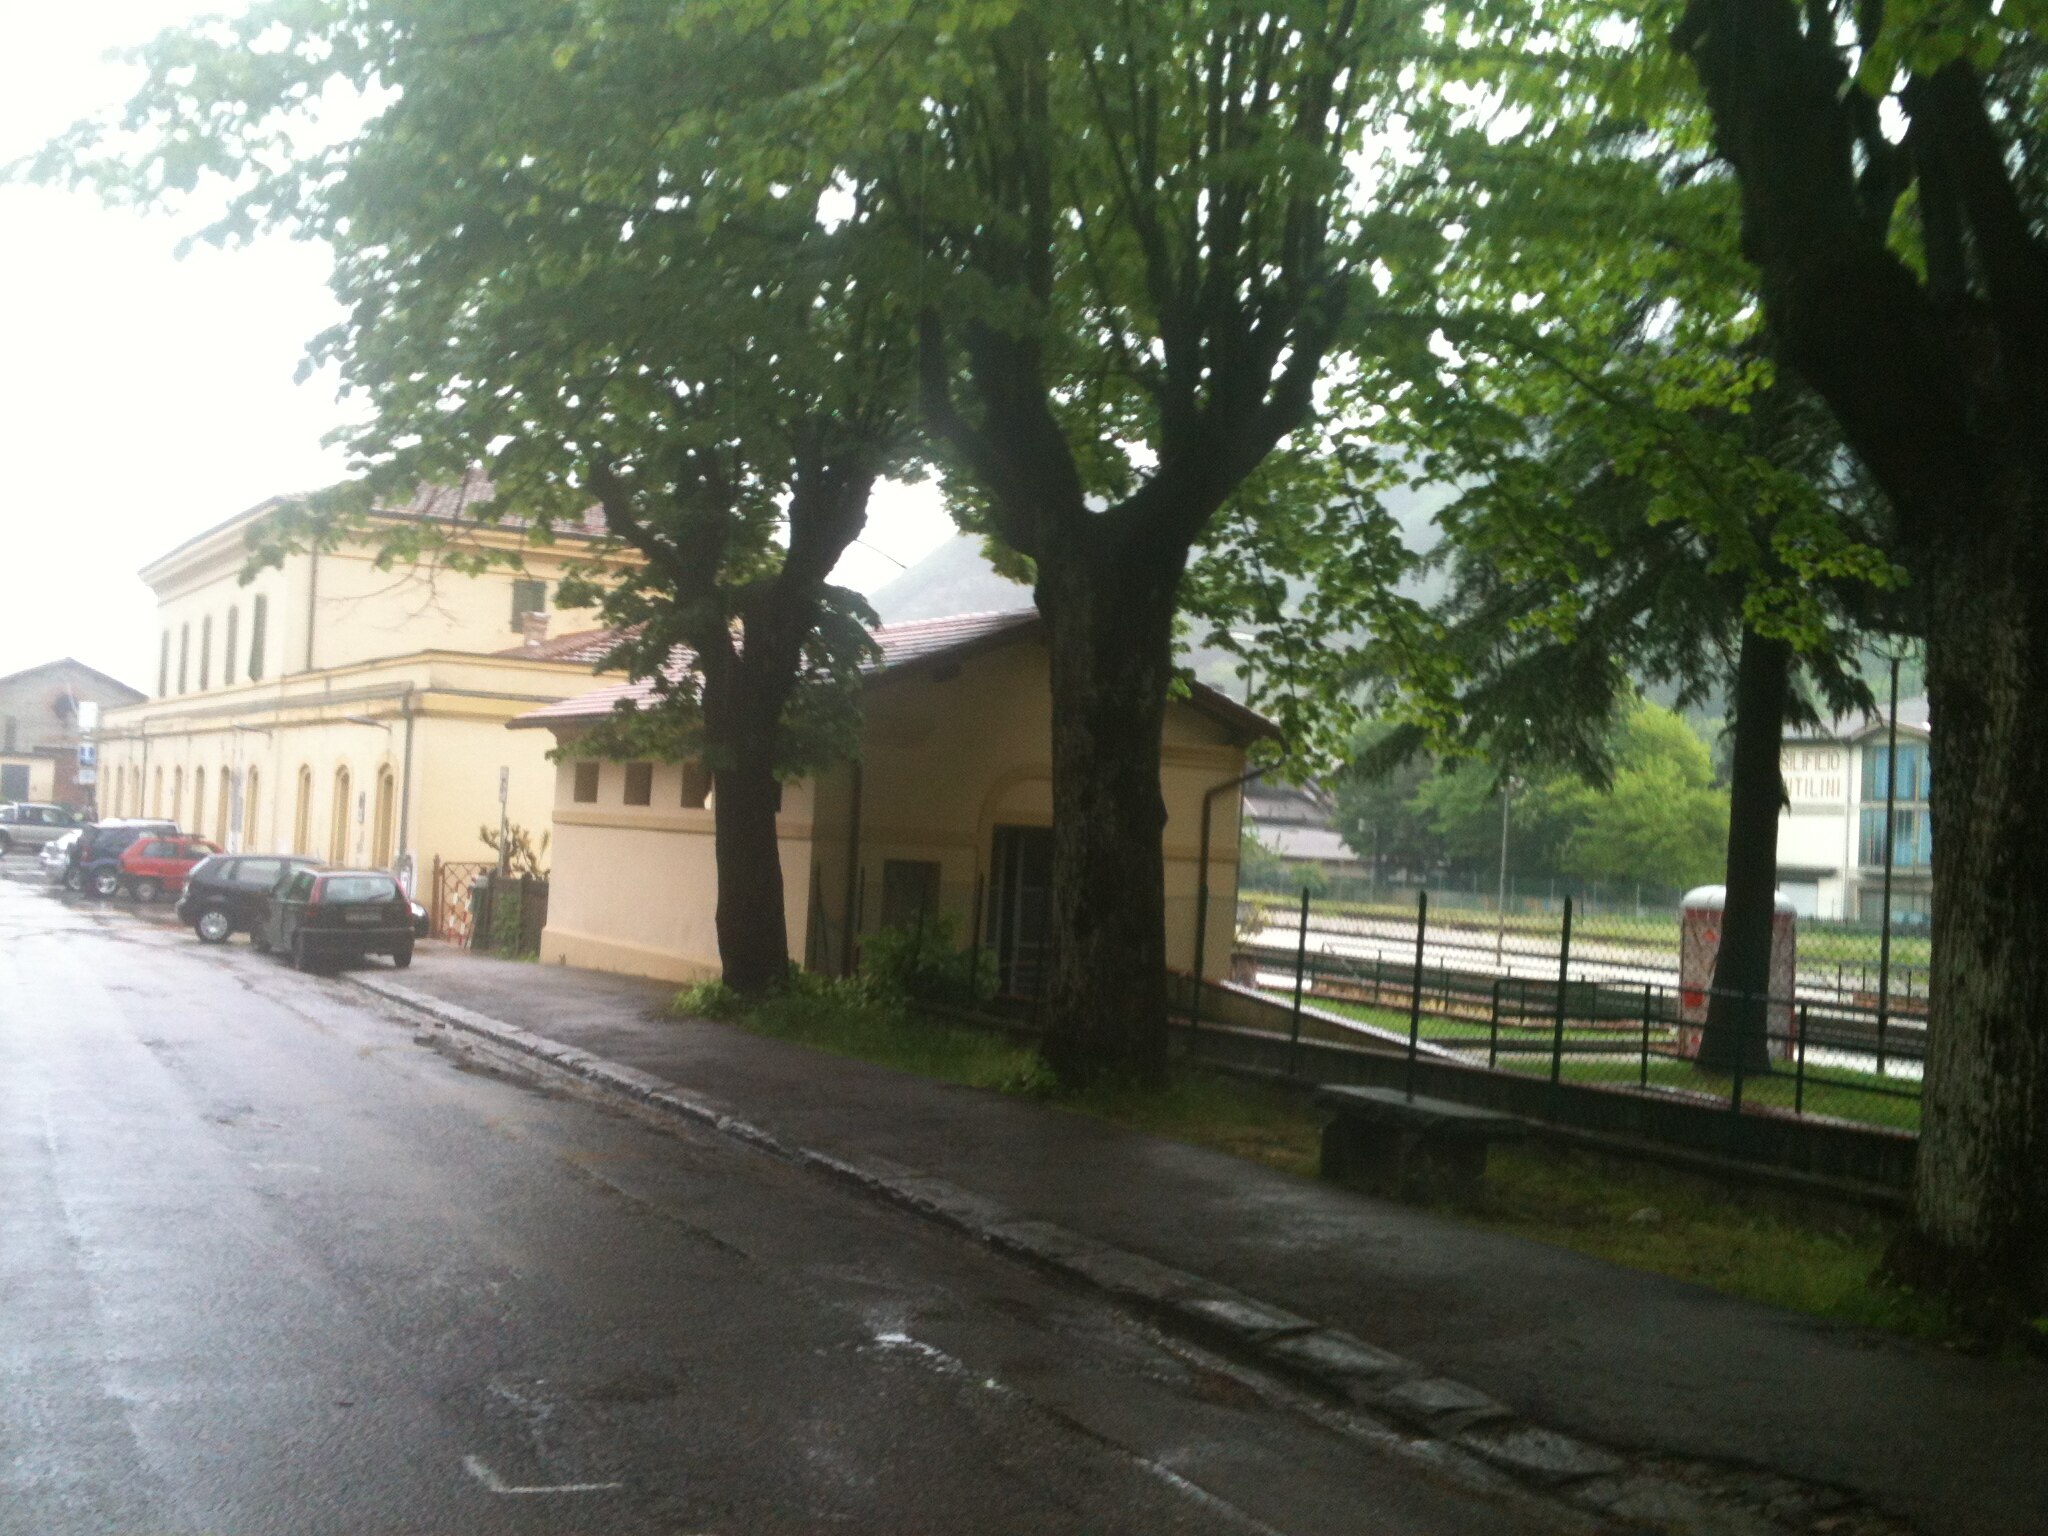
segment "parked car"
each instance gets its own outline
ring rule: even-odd
[[[153,903],[166,893],[176,894],[183,888],[188,872],[205,859],[221,852],[219,845],[201,838],[181,835],[169,836],[146,835],[129,844],[118,860],[121,887],[142,903]]]
[[[415,939],[412,905],[396,878],[382,870],[301,869],[282,881],[271,894],[263,927],[252,934],[252,944],[287,956],[297,969],[308,970],[374,954],[388,954],[398,968],[411,964]]]
[[[118,860],[131,844],[148,834],[177,836],[179,830],[175,822],[161,819],[107,819],[86,827],[79,842],[72,847],[70,868],[64,882],[70,889],[81,890],[102,898],[113,896],[121,890],[123,877]]]
[[[0,857],[19,850],[35,850],[59,839],[80,825],[82,817],[72,808],[51,803],[15,802],[0,807]]]
[[[40,867],[44,875],[54,883],[61,883],[71,865],[71,849],[79,842],[83,835],[82,829],[73,828],[58,838],[43,845],[38,857]]]
[[[204,943],[225,943],[236,931],[255,935],[265,922],[270,894],[284,879],[302,870],[318,870],[321,861],[310,858],[268,855],[218,855],[202,862],[189,872],[175,912]]]

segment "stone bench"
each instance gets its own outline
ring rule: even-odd
[[[1322,1133],[1320,1171],[1323,1177],[1406,1200],[1472,1196],[1477,1191],[1485,1173],[1489,1146],[1495,1141],[1518,1138],[1527,1131],[1524,1122],[1508,1114],[1419,1095],[1411,1099],[1398,1089],[1327,1084],[1316,1091],[1315,1104],[1333,1112]]]

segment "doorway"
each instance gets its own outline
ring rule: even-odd
[[[994,830],[988,937],[997,958],[999,990],[1007,997],[1037,997],[1045,981],[1052,859],[1051,829],[1046,827],[998,826]]]

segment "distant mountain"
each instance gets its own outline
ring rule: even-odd
[[[980,612],[1007,611],[1032,606],[1032,590],[997,573],[983,554],[980,537],[956,534],[867,596],[883,624]]]

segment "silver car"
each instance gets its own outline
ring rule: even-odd
[[[81,817],[69,807],[46,803],[20,802],[0,807],[0,856],[23,850],[37,849],[64,836],[79,826]]]
[[[74,828],[44,845],[38,857],[39,866],[43,874],[54,883],[64,883],[70,867],[70,850],[82,837],[82,830]]]

